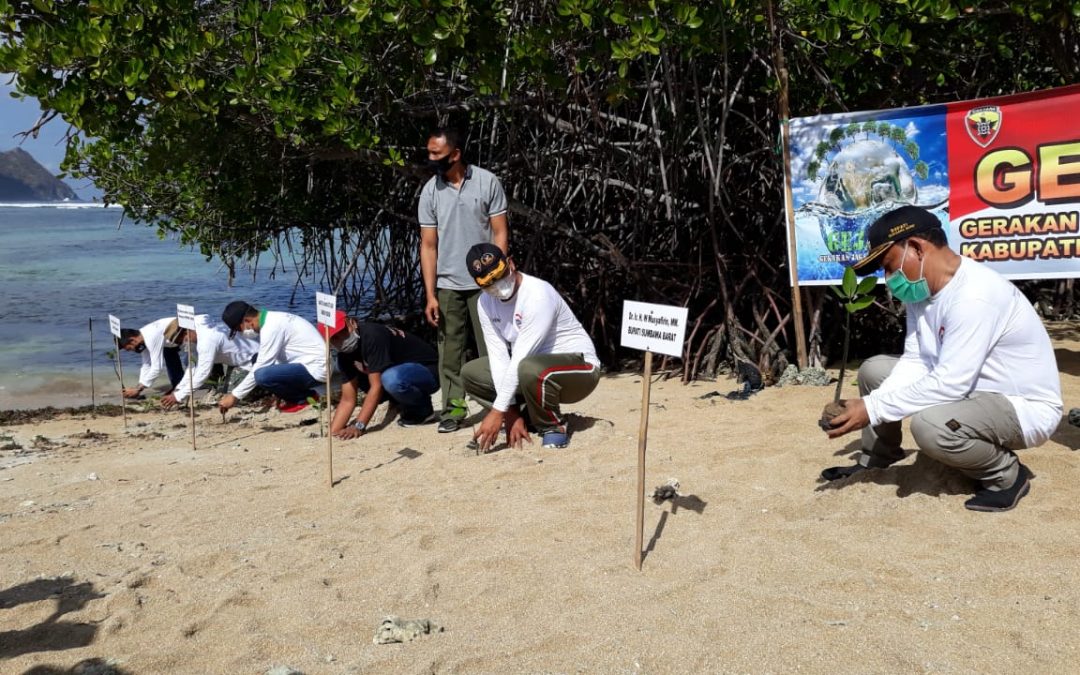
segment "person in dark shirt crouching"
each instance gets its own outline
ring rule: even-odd
[[[338,439],[353,439],[364,434],[377,407],[384,397],[397,403],[400,408],[399,426],[408,427],[432,423],[436,420],[430,397],[439,390],[438,367],[438,354],[435,348],[417,336],[383,324],[360,321],[338,310],[335,319],[336,328],[330,328],[330,343],[337,351],[338,366],[342,380],[341,397],[333,416],[330,432]],[[360,411],[353,420],[359,390],[366,392]],[[319,334],[326,335],[326,326],[318,324]]]

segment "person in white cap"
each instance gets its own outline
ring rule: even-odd
[[[177,319],[173,319],[164,332],[166,341],[183,348],[186,342],[195,346],[196,364],[189,367],[173,391],[162,398],[162,407],[169,409],[183,402],[192,391],[200,389],[210,376],[215,364],[241,368],[245,370],[251,369],[259,348],[258,340],[238,335],[230,339],[228,329],[224,324],[212,321],[208,315],[197,315],[195,319],[196,329],[180,329]]]
[[[258,337],[260,347],[252,371],[234,390],[219,401],[219,410],[224,414],[257,385],[269,391],[279,399],[278,408],[281,412],[296,412],[319,400],[319,395],[312,389],[326,379],[325,344],[314,325],[302,317],[290,313],[262,310],[242,301],[235,301],[226,306],[222,316],[223,321],[230,330],[230,338],[242,330],[247,337]]]

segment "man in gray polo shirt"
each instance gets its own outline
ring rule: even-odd
[[[507,200],[499,179],[487,170],[467,164],[463,159],[464,143],[461,135],[453,129],[437,129],[428,136],[428,165],[436,174],[422,187],[418,207],[418,219],[421,226],[420,261],[426,296],[425,314],[427,321],[438,328],[439,366],[443,405],[438,428],[439,433],[455,432],[467,414],[464,386],[461,373],[470,333],[482,357],[486,354],[477,309],[477,301],[480,291],[465,265],[467,252],[476,243],[491,242],[508,253]]]

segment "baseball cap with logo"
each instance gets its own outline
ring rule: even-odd
[[[498,246],[490,243],[479,243],[469,249],[466,259],[466,265],[475,282],[482,288],[488,286],[504,276],[509,266],[506,256]]]
[[[876,272],[881,266],[884,255],[891,246],[913,236],[924,235],[934,230],[943,230],[941,223],[934,214],[923,208],[909,205],[892,210],[879,218],[867,228],[866,235],[869,251],[866,255],[851,266],[859,275],[866,275]]]

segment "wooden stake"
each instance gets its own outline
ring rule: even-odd
[[[119,338],[114,337],[114,341],[116,358],[118,373],[120,381],[121,393],[121,400],[123,419],[124,428],[127,429],[126,400],[124,393],[124,385],[122,368],[121,349],[119,345]]]
[[[642,566],[644,515],[645,483],[645,460],[651,387],[652,357],[652,351],[646,351],[645,356],[641,416],[639,430],[637,492],[636,530],[634,562],[636,567],[640,572]]]
[[[92,316],[89,319],[89,333],[90,355],[90,364],[92,399],[92,417],[96,419],[96,395],[94,371],[94,356],[93,333],[93,329]]]
[[[805,369],[808,363],[802,302],[798,276],[797,247],[791,187],[792,176],[790,157],[789,122],[788,76],[783,53],[775,26],[772,0],[766,1],[770,31],[772,35],[774,51],[774,62],[779,82],[779,109],[785,182],[784,187],[785,208],[787,223],[789,264],[791,272],[793,322],[795,329],[796,351],[797,364],[800,369]]]
[[[327,448],[328,484],[331,489],[334,485],[333,474],[333,455],[331,425],[332,424],[331,401],[331,374],[332,370],[330,356],[330,327],[325,325],[324,329],[326,344],[326,376],[325,399],[324,407],[326,412]]]
[[[193,388],[193,367],[191,347],[190,336],[185,332],[187,348],[187,365],[189,384],[189,401],[192,441],[192,451],[196,451],[195,408],[194,403],[195,392]],[[186,332],[193,329],[185,329]]]

